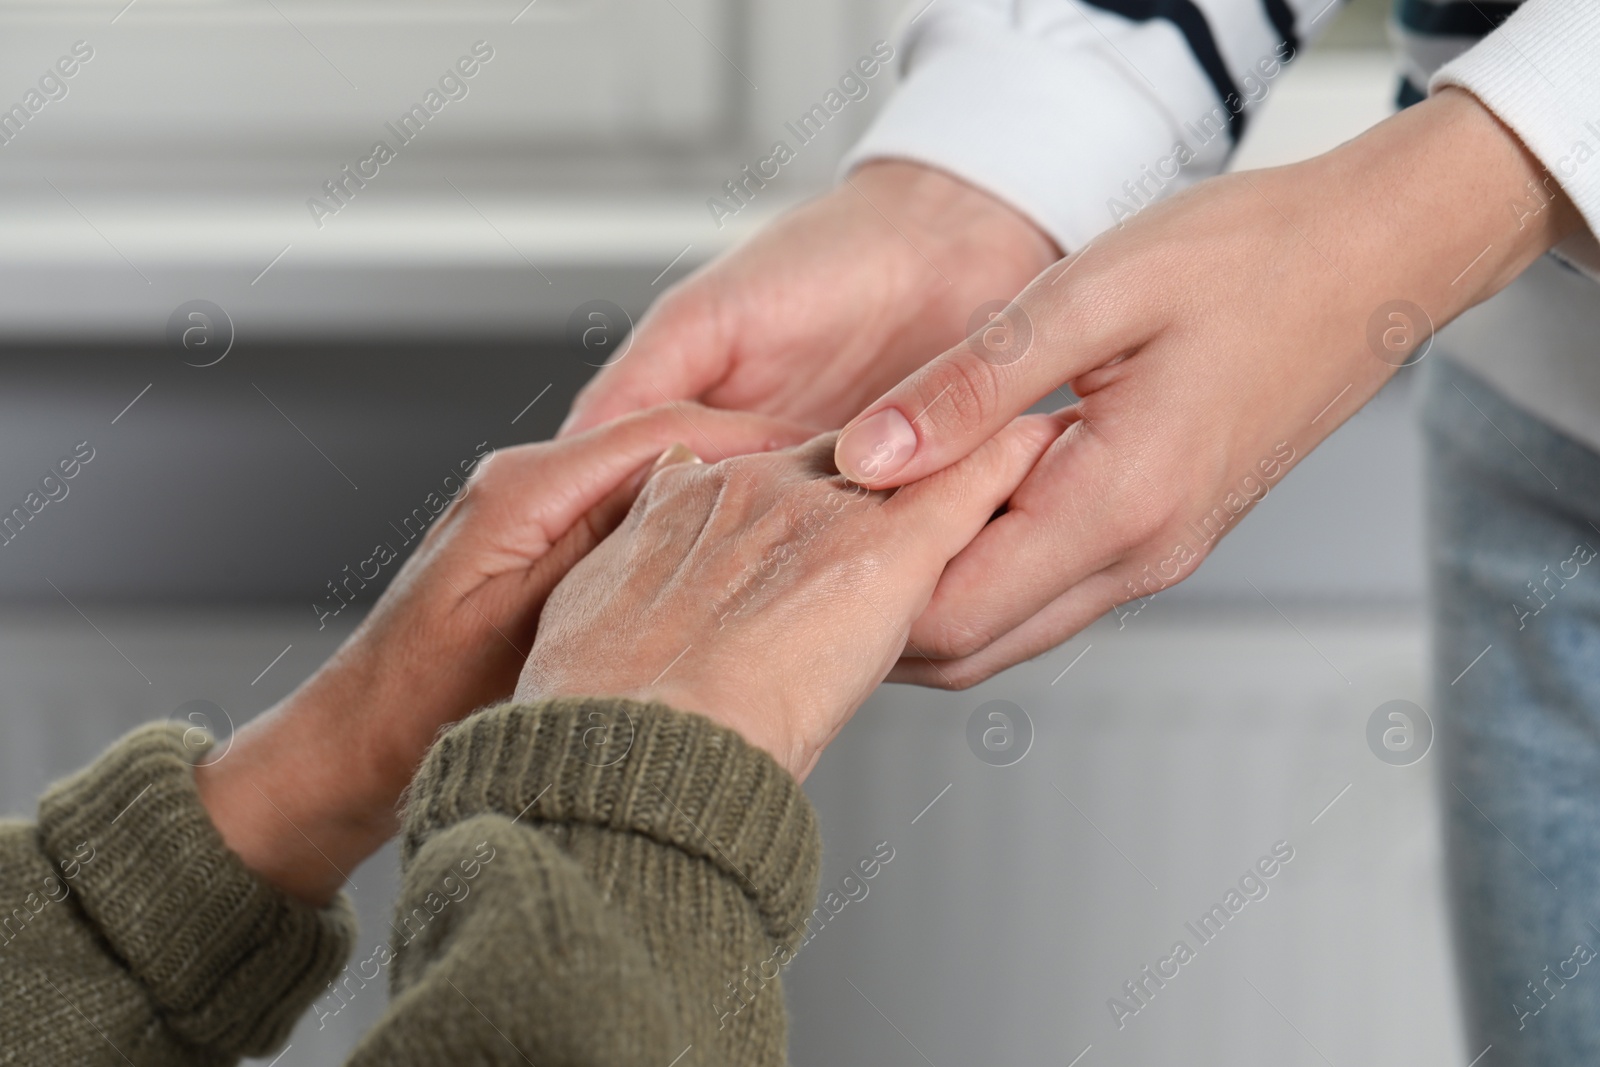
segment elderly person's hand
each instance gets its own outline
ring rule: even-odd
[[[569,573],[550,597],[516,694],[520,700],[563,695],[626,696],[697,712],[734,729],[800,778],[905,651],[909,626],[927,604],[946,564],[976,536],[1066,425],[1062,416],[1022,416],[963,460],[929,478],[889,493],[864,490],[838,475],[832,463],[834,434],[789,451],[736,458],[708,466],[685,461],[655,472],[622,525]]]
[[[504,449],[486,461],[408,559],[370,613],[335,656],[281,704],[244,727],[219,757],[195,770],[202,799],[227,844],[268,881],[316,904],[330,900],[350,871],[396,831],[396,802],[441,727],[511,692],[532,643],[546,598],[572,565],[604,538],[625,513],[651,465],[668,446],[687,440],[713,458],[793,444],[807,435],[786,424],[759,416],[706,410],[687,404],[640,412],[593,431],[556,442]]]

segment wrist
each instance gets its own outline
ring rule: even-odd
[[[358,725],[359,714],[338,687],[319,682],[320,673],[285,700],[245,726],[215,758],[194,768],[199,797],[224,841],[252,871],[272,885],[317,906],[326,906],[358,865],[379,848],[395,832],[397,791],[385,801],[386,786],[370,769],[369,742]]]
[[[349,811],[370,812],[374,820],[391,813],[441,729],[472,711],[507,696],[526,657],[517,644],[527,639],[542,600],[529,600],[527,586],[486,581],[472,571],[444,571],[437,560],[429,563],[432,576],[425,589],[405,570],[340,649],[285,701],[285,710],[296,721],[310,724],[301,734],[337,740],[342,774],[339,788]]]
[[[1050,237],[1031,219],[992,194],[952,174],[923,164],[896,160],[879,160],[862,165],[849,176],[848,183],[869,194],[880,193],[886,198],[872,197],[874,204],[899,223],[905,223],[938,247],[949,249],[975,246],[1011,256],[1052,262],[1063,254]]]
[[[513,698],[520,702],[561,698],[620,697],[645,703],[658,702],[680,712],[698,715],[734,732],[747,744],[767,752],[776,763],[799,781],[804,781],[824,745],[810,742],[795,726],[798,716],[791,709],[757,710],[748,699],[730,698],[729,694],[697,685],[666,680],[642,687],[620,686],[610,690],[606,685],[581,684],[540,672],[538,683],[526,676]]]
[[[728,692],[717,686],[698,685],[691,681],[677,683],[667,680],[629,695],[643,701],[656,701],[680,711],[697,714],[738,734],[748,745],[765,751],[781,767],[798,781],[803,782],[814,766],[821,752],[843,724],[839,723],[823,736],[824,727],[802,706],[765,704],[736,692]]]
[[[1583,224],[1581,217],[1550,174],[1509,128],[1468,92],[1447,88],[1334,151],[1301,165],[1319,172],[1320,188],[1366,190],[1351,203],[1356,214],[1335,223],[1363,236],[1378,269],[1371,279],[1411,290],[1390,294],[1419,302],[1439,326],[1503,288],[1531,263]]]
[[[995,196],[948,173],[922,164],[895,160],[879,160],[859,166],[835,195],[864,199],[899,232],[889,246],[905,262],[909,306],[920,307],[920,301],[942,297],[955,277],[994,278],[994,286],[1010,296],[1063,254],[1050,237],[1028,217]]]

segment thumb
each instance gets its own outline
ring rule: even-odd
[[[1082,372],[1087,355],[1082,342],[1051,336],[1046,317],[1029,313],[1042,302],[1028,299],[1031,289],[1004,308],[995,300],[973,315],[973,331],[967,339],[916,371],[846,425],[836,445],[835,464],[841,473],[860,484],[873,488],[889,488],[916,481],[968,455],[1053,389]]]
[[[720,382],[731,365],[729,346],[715,310],[705,298],[667,296],[659,306],[646,314],[620,356],[605,365],[580,391],[556,436],[565,437],[580,433],[633,412],[677,400],[696,399]]]
[[[920,531],[921,538],[912,538],[913,543],[922,543],[932,553],[935,573],[962,551],[982,531],[1072,419],[1069,411],[1050,414],[1028,415],[1015,419],[953,466],[897,491],[884,506]]]
[[[671,466],[704,462],[695,452],[681,441],[663,451],[650,466],[640,468],[613,488],[611,492],[572,523],[533,568],[533,574],[539,584],[550,589],[580,560],[589,554],[623,521],[645,483],[657,473]]]

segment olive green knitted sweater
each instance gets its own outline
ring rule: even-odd
[[[791,776],[728,729],[660,705],[571,699],[488,709],[446,732],[412,782],[403,821],[401,894],[390,944],[347,964],[356,929],[346,900],[319,911],[260,881],[223,845],[195,791],[191,763],[196,754],[173,724],[148,725],[121,740],[88,769],[50,789],[40,803],[37,824],[0,823],[0,1064],[157,1066],[224,1064],[275,1050],[314,1000],[319,1012],[388,972],[392,1004],[349,1061],[361,1065],[607,1065],[781,1064],[785,1058],[785,1021],[780,980],[755,977],[759,960],[789,959],[816,889],[820,846],[813,809]],[[599,759],[587,744],[597,715],[619,723],[624,712],[634,727],[625,755]]]

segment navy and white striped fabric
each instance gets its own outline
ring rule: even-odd
[[[1397,103],[1404,108],[1423,99],[1430,76],[1502,24],[1521,4],[1523,0],[1395,0],[1392,34],[1399,49],[1401,66]],[[1082,0],[1087,5],[1140,23],[1159,18],[1176,27],[1184,36],[1196,65],[1204,72],[1221,101],[1240,98],[1234,70],[1224,58],[1234,41],[1219,43],[1211,18],[1197,0]],[[1289,0],[1260,0],[1257,16],[1288,48],[1290,57],[1298,53],[1305,31],[1324,23],[1328,10],[1339,5],[1343,0],[1326,0],[1307,18],[1290,6]],[[1247,123],[1245,110],[1233,114],[1232,132],[1236,141]],[[1222,5],[1210,5],[1221,24],[1234,21]]]
[[[1033,219],[1064,250],[1079,249],[1146,206],[1224,170],[1238,142],[1291,59],[1333,21],[1340,0],[914,0],[898,49],[901,77],[896,93],[843,163],[844,172],[873,159],[908,159],[961,176]],[[1596,115],[1585,80],[1600,0],[1396,0],[1390,28],[1399,54],[1400,106],[1419,101],[1435,73],[1481,56],[1463,87],[1473,92],[1557,166],[1587,132],[1567,121],[1566,110]],[[1526,57],[1497,30],[1521,8],[1516,20],[1530,47],[1550,55],[1551,75],[1564,83],[1559,93],[1546,78],[1526,76]]]
[[[1400,54],[1401,76],[1397,102],[1403,108],[1425,99],[1427,83],[1435,71],[1464,52],[1504,22],[1521,5],[1521,0],[1396,0],[1393,31]]]
[[[1429,77],[1442,66],[1458,56],[1502,24],[1521,4],[1523,0],[1395,0],[1391,33],[1398,48],[1401,67],[1397,104],[1405,108],[1425,98]],[[1241,71],[1240,40],[1220,40],[1214,21],[1224,29],[1237,22],[1237,5],[1211,3],[1204,6],[1196,0],[1081,0],[1086,6],[1112,13],[1136,23],[1163,20],[1180,31],[1194,60],[1222,102],[1244,100],[1237,78],[1248,73],[1247,63]],[[1289,58],[1297,54],[1305,36],[1324,25],[1328,12],[1344,0],[1325,0],[1310,11],[1292,8],[1289,0],[1258,0],[1254,17],[1286,46]],[[1230,133],[1235,143],[1246,127],[1248,108],[1230,109]],[[1231,53],[1237,58],[1231,63],[1224,57]]]

